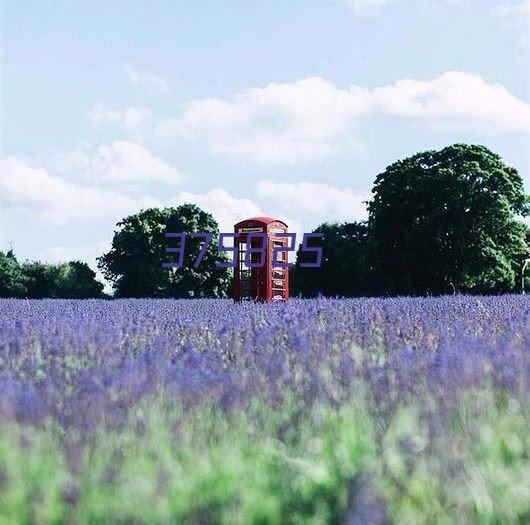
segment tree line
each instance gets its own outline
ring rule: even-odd
[[[321,268],[300,268],[308,255],[299,250],[292,273],[292,294],[306,297],[331,296],[415,295],[457,293],[503,293],[517,291],[521,284],[521,273],[525,259],[529,258],[530,230],[522,220],[530,211],[530,207],[520,174],[504,163],[501,157],[483,146],[457,144],[437,151],[426,151],[396,162],[376,177],[368,207],[368,219],[363,222],[323,223],[313,231],[324,233],[324,240],[318,239],[324,254]],[[219,233],[217,221],[193,203],[172,208],[151,208],[125,218],[118,223],[110,251],[98,258],[98,265],[106,279],[112,283],[115,297],[224,297],[230,294],[231,272],[225,268],[218,268],[215,263],[226,258],[214,242],[210,244],[199,270],[192,265],[201,248],[201,239],[188,239],[183,267],[173,271],[162,268],[161,263],[167,260],[165,232],[211,232],[216,239]],[[95,273],[84,263],[77,261],[53,265],[38,262],[19,264],[12,251],[0,254],[0,297],[50,297],[82,298],[103,296],[103,286],[96,279]]]
[[[12,250],[5,252],[0,252],[0,297],[27,298],[35,299],[50,298],[69,298],[73,299],[100,298],[104,297],[103,284],[96,280],[96,274],[86,263],[79,261],[72,261],[55,264],[44,263],[39,261],[27,262],[20,264]]]

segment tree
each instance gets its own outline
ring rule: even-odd
[[[71,261],[63,265],[63,277],[59,283],[58,296],[64,298],[78,299],[95,298],[100,298],[104,297],[103,288],[103,284],[96,280],[96,274],[85,262],[79,261]]]
[[[230,281],[228,269],[218,268],[215,263],[227,260],[220,256],[217,246],[218,226],[214,218],[195,205],[185,204],[174,208],[170,207],[162,209],[151,208],[125,218],[117,224],[111,250],[98,259],[98,264],[106,278],[114,284],[116,297],[221,297],[226,295]],[[162,263],[175,260],[173,254],[166,253],[166,247],[178,247],[178,241],[165,238],[165,232],[184,233],[194,233],[209,232],[214,236],[199,267],[194,269],[194,264],[205,239],[186,237],[184,263],[181,268],[174,270],[162,268]]]
[[[318,245],[324,249],[321,268],[301,268],[300,263],[314,261],[314,254],[303,252],[299,249],[297,253],[297,260],[292,272],[292,289],[294,295],[301,295],[305,297],[313,297],[320,294],[326,296],[343,296],[348,297],[370,295],[369,262],[369,256],[368,229],[366,223],[325,223],[317,227],[314,232],[324,233],[324,238],[318,241]]]
[[[23,269],[27,284],[27,297],[35,299],[48,298],[82,299],[103,297],[103,285],[97,281],[95,273],[86,263],[79,261],[73,261],[56,264],[48,264],[36,261],[25,263]]]
[[[11,250],[6,253],[0,251],[0,297],[24,297],[26,293],[26,279],[22,269],[15,256],[12,250]]]
[[[514,289],[520,266],[521,255],[525,250],[525,226],[517,221],[517,216],[527,215],[529,208],[521,177],[515,169],[505,165],[501,157],[482,146],[457,144],[438,151],[427,151],[393,164],[377,177],[372,191],[373,199],[369,205],[369,226],[379,278],[387,294],[447,293],[452,291],[481,292],[500,292]]]
[[[51,298],[58,298],[57,292],[59,287],[59,282],[61,278],[61,269],[59,265],[46,264],[38,261],[24,263],[23,270],[27,280],[27,297],[32,299]]]

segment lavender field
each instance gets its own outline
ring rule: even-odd
[[[228,300],[0,301],[0,523],[271,523],[530,523],[530,300],[522,296],[455,297],[420,299],[292,300],[286,304],[235,304]]]

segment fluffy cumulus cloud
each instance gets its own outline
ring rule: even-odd
[[[209,99],[192,101],[186,108],[178,124],[178,129],[184,138],[191,141],[206,143],[212,153],[238,157],[244,157],[261,162],[294,162],[318,159],[333,153],[338,147],[344,147],[354,134],[357,119],[368,110],[368,91],[354,86],[345,90],[337,89],[332,83],[315,76],[292,83],[273,83],[261,88],[255,88],[236,95],[231,100]]]
[[[9,157],[0,161],[0,202],[4,207],[25,210],[32,217],[44,220],[53,224],[62,224],[73,219],[89,219],[106,217],[110,220],[120,218],[143,207],[157,204],[156,200],[147,197],[133,198],[113,190],[103,189],[94,185],[83,185],[74,183],[48,173],[45,169],[31,165],[15,157]]]
[[[481,134],[511,132],[530,132],[530,104],[516,97],[500,84],[490,83],[479,76],[465,72],[451,71],[430,80],[402,79],[390,85],[369,89],[355,84],[343,89],[320,77],[309,78],[290,83],[275,83],[241,92],[228,99],[207,98],[193,101],[186,105],[181,115],[173,118],[157,118],[146,110],[135,108],[120,110],[95,108],[96,113],[108,114],[107,124],[115,123],[122,131],[131,131],[132,114],[142,113],[147,121],[136,127],[150,130],[151,139],[160,140],[164,137],[192,142],[213,154],[245,159],[257,162],[285,164],[315,161],[343,151],[360,149],[362,145],[362,128],[370,117],[397,118],[414,121],[433,128],[461,131],[468,130]]]
[[[325,183],[317,182],[299,182],[295,183],[285,182],[276,182],[265,180],[258,183],[257,192],[258,196],[265,201],[274,203],[276,207],[282,208],[290,215],[296,217],[304,223],[310,223],[314,226],[323,221],[342,221],[363,220],[367,218],[366,201],[370,198],[368,193],[356,191],[348,188],[338,188]]]
[[[502,84],[488,83],[479,76],[461,72],[449,72],[430,81],[402,80],[392,85],[374,89],[371,94],[373,111],[382,115],[400,117],[422,121],[436,128],[463,130],[470,130],[478,132],[530,132],[530,105],[514,96]]]
[[[86,179],[93,182],[138,183],[146,183],[155,182],[169,186],[180,184],[185,178],[176,168],[155,155],[146,147],[130,141],[116,141],[95,147],[87,143],[80,143],[72,151],[60,152],[48,152],[41,156],[41,161],[56,173],[75,173],[76,177]]]
[[[109,224],[109,233],[113,223],[125,216],[151,206],[175,206],[185,203],[193,203],[213,214],[220,225],[221,231],[231,232],[235,223],[245,217],[264,214],[258,205],[250,199],[236,197],[223,189],[214,189],[204,193],[195,193],[184,191],[168,194],[167,198],[161,199],[145,195],[139,197],[131,196],[119,187],[109,187],[98,184],[89,184],[74,182],[57,175],[52,175],[45,169],[15,157],[9,157],[0,161],[0,203],[4,211],[15,209],[27,212],[29,218],[55,225],[64,224],[74,220],[96,220]],[[56,247],[53,252],[46,254],[55,259],[59,259],[71,253],[68,247]]]
[[[177,128],[185,139],[205,143],[212,153],[245,158],[260,162],[273,162],[290,163],[316,160],[345,149],[358,148],[360,144],[359,129],[363,121],[374,115],[417,120],[435,128],[468,129],[481,132],[530,131],[530,105],[513,96],[501,85],[488,83],[478,76],[460,72],[449,72],[430,81],[402,80],[391,85],[370,90],[356,85],[341,89],[318,77],[287,84],[271,84],[263,88],[253,89],[237,95],[230,100],[210,99],[191,102],[185,110]]]
[[[263,213],[259,206],[251,200],[247,198],[239,198],[232,195],[224,189],[217,188],[201,194],[183,191],[178,193],[171,201],[171,205],[177,205],[185,203],[192,203],[197,205],[204,210],[212,214],[219,224],[219,228],[221,232],[232,232],[235,223],[245,218],[262,215]]]
[[[125,73],[130,82],[134,85],[138,85],[148,90],[148,91],[157,92],[165,94],[169,94],[169,87],[166,80],[149,72],[141,72],[130,66],[126,65],[124,68]]]
[[[98,104],[89,113],[89,118],[93,126],[100,129],[111,128],[144,140],[149,135],[155,141],[171,137],[206,146],[207,150],[214,154],[245,158],[258,162],[275,163],[308,161],[322,158],[347,145],[355,146],[354,132],[357,117],[366,112],[363,101],[366,90],[354,86],[349,90],[339,90],[332,83],[316,77],[285,84],[272,83],[262,88],[256,88],[237,94],[230,100],[209,98],[190,102],[179,117],[165,118],[155,117],[147,108],[127,108],[119,110]]]

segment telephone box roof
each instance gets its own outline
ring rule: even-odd
[[[235,226],[252,221],[257,222],[259,222],[266,225],[271,223],[272,222],[280,222],[286,226],[287,228],[287,224],[283,221],[269,216],[256,216],[258,217],[254,217],[247,219],[246,219],[235,224]]]

